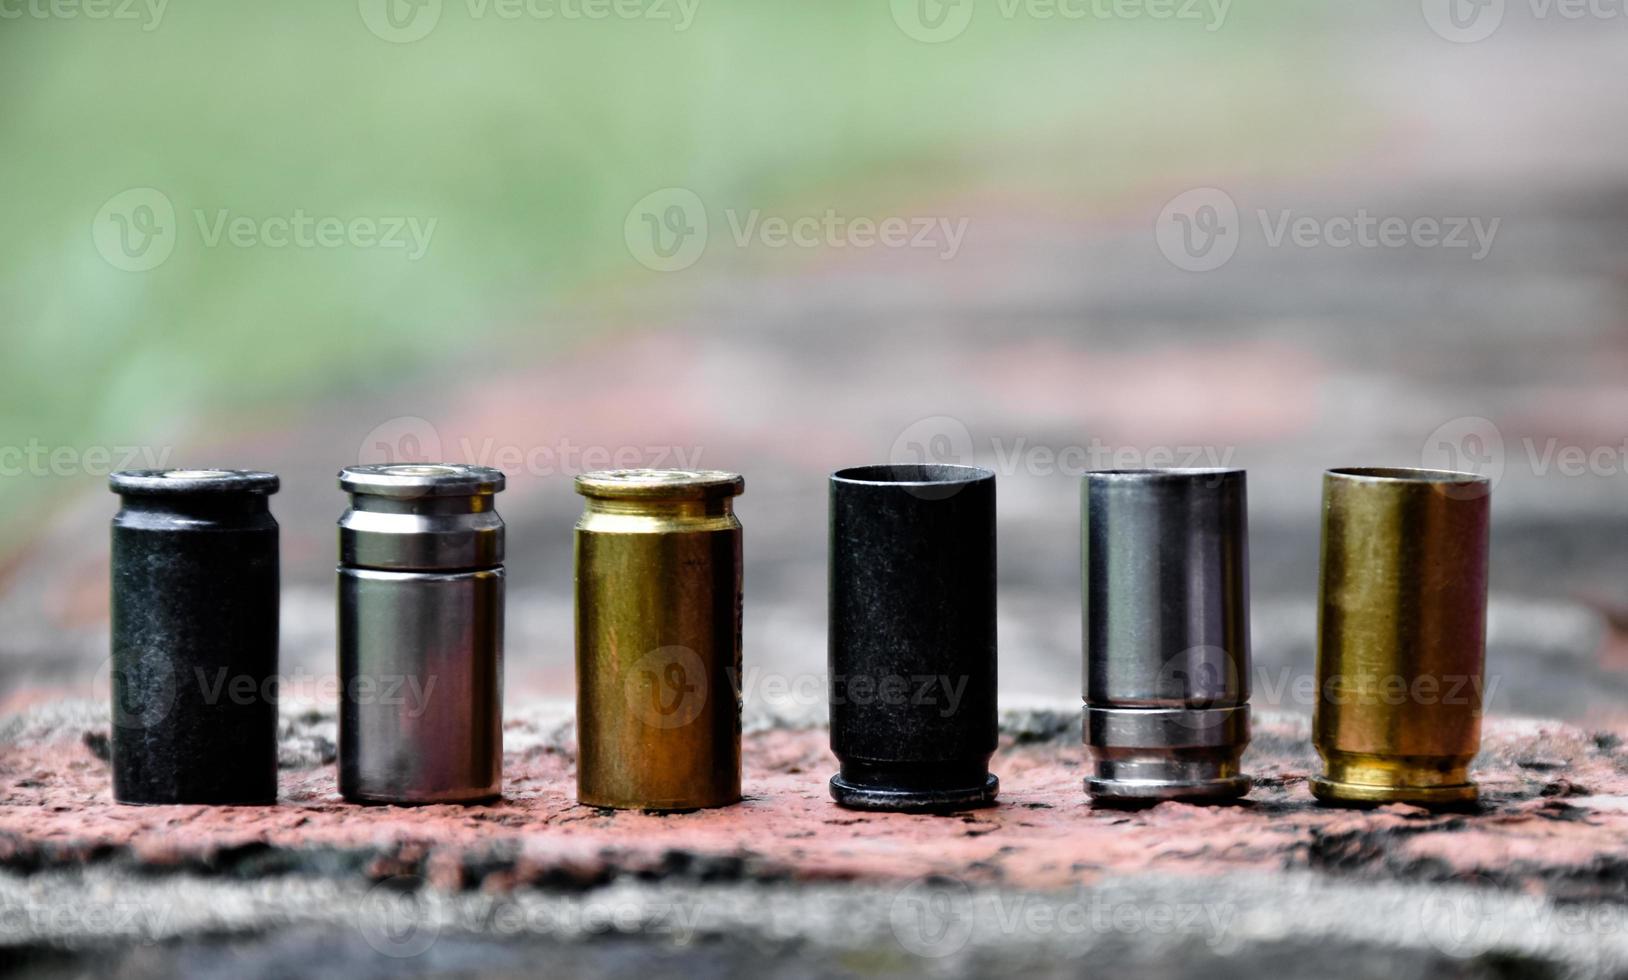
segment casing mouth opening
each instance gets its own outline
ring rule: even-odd
[[[940,486],[966,484],[994,478],[994,472],[981,467],[957,464],[876,464],[840,469],[831,475],[832,481],[856,484],[910,486]]]

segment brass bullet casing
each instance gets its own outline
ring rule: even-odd
[[[1429,470],[1356,468],[1327,471],[1324,480],[1315,745],[1326,766],[1323,776],[1311,779],[1312,793],[1323,802],[1357,806],[1399,802],[1435,806],[1468,804],[1478,797],[1467,767],[1479,749],[1485,645],[1491,482],[1473,474]]]
[[[741,801],[740,719],[742,528],[733,511],[733,498],[745,490],[741,476],[718,471],[618,470],[586,473],[575,480],[587,506],[575,530],[578,800],[585,805],[623,809],[678,811],[725,806]]]

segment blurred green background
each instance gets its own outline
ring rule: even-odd
[[[1206,174],[1291,173],[1335,156],[1365,128],[1364,114],[1327,75],[1325,45],[1343,14],[1285,0],[1238,0],[1215,31],[1203,20],[1044,18],[1044,7],[977,2],[964,31],[936,44],[912,36],[912,17],[957,13],[934,0],[800,3],[735,0],[645,0],[612,8],[569,0],[523,9],[481,0],[394,4],[396,31],[381,2],[174,0],[162,6],[113,6],[117,16],[27,14],[0,21],[0,222],[0,312],[9,342],[0,363],[1,444],[39,447],[158,446],[275,422],[278,412],[337,389],[378,388],[489,363],[495,349],[545,352],[638,318],[658,292],[738,272],[754,255],[706,256],[682,276],[666,278],[632,260],[623,232],[630,205],[660,187],[686,187],[717,208],[794,206],[801,200],[876,214],[991,191],[1053,209],[1094,206],[1169,180],[1202,157]],[[239,246],[209,239],[223,212],[232,217],[415,218],[434,227],[422,258],[398,248]],[[93,228],[105,203],[134,188],[155,188],[174,206],[173,252],[155,268],[129,272],[102,255]],[[67,482],[90,477],[0,478],[0,548],[14,546]]]

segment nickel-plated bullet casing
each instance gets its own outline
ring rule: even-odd
[[[112,526],[111,583],[113,720],[111,750],[114,798],[119,802],[145,804],[271,804],[277,797],[277,686],[279,615],[279,528],[269,509],[269,497],[278,491],[279,479],[270,473],[221,470],[125,471],[111,475],[110,486],[123,500]]]
[[[1241,771],[1240,758],[1250,739],[1250,645],[1246,481],[1242,470],[1142,470],[1091,472],[1083,480],[1082,549],[1084,673],[1084,737],[1092,769],[1084,784],[1094,801],[1110,803],[1166,800],[1219,801],[1246,794],[1251,782]]]
[[[1319,696],[1314,719],[1314,740],[1326,770],[1311,782],[1312,793],[1325,802],[1358,805],[1403,802],[1425,805],[1466,804],[1478,796],[1467,767],[1479,749],[1485,641],[1491,483],[1473,474],[1411,469],[1338,469],[1324,476],[1318,670]]]
[[[579,475],[575,488],[585,499],[585,510],[575,529],[578,800],[585,805],[676,812],[729,805],[741,801],[741,674],[742,528],[733,511],[733,498],[745,490],[741,476],[717,471],[615,470]]]
[[[366,803],[417,804],[482,802],[501,795],[505,526],[495,509],[495,495],[506,486],[502,472],[484,467],[434,464],[351,467],[340,473],[340,487],[351,495],[351,506],[339,522],[341,563],[338,570],[340,711],[338,759],[340,791],[347,800]]]
[[[997,743],[996,538],[994,473],[977,467],[949,465],[879,465],[840,470],[830,477],[829,654],[831,747],[842,766],[829,785],[837,804],[858,809],[932,812],[992,805],[1000,784],[987,768]]]

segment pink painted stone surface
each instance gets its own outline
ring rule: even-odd
[[[897,880],[937,873],[976,883],[1044,889],[1150,872],[1203,876],[1226,871],[1307,868],[1376,878],[1511,879],[1531,890],[1582,898],[1618,894],[1628,876],[1628,752],[1617,735],[1537,722],[1490,721],[1478,774],[1486,803],[1479,814],[1435,814],[1402,805],[1367,811],[1328,809],[1314,805],[1304,783],[1312,756],[1303,720],[1269,720],[1259,725],[1248,763],[1260,782],[1246,805],[1208,808],[1174,803],[1131,812],[1093,809],[1081,794],[1082,754],[1064,716],[1051,716],[1039,732],[1011,724],[993,766],[1003,782],[1000,807],[943,817],[849,812],[832,805],[824,785],[834,766],[823,730],[772,730],[745,737],[747,801],[736,807],[674,816],[602,811],[576,805],[568,725],[551,738],[524,719],[509,725],[532,735],[506,757],[506,799],[482,807],[363,808],[340,801],[331,764],[283,770],[281,806],[261,808],[125,807],[111,802],[107,764],[92,750],[101,732],[70,727],[0,746],[0,865],[27,869],[117,858],[157,867],[221,868],[251,857],[274,867],[301,867],[322,855],[343,854],[363,875],[422,874],[438,887],[504,889],[527,883],[588,884],[622,873],[820,880]]]

